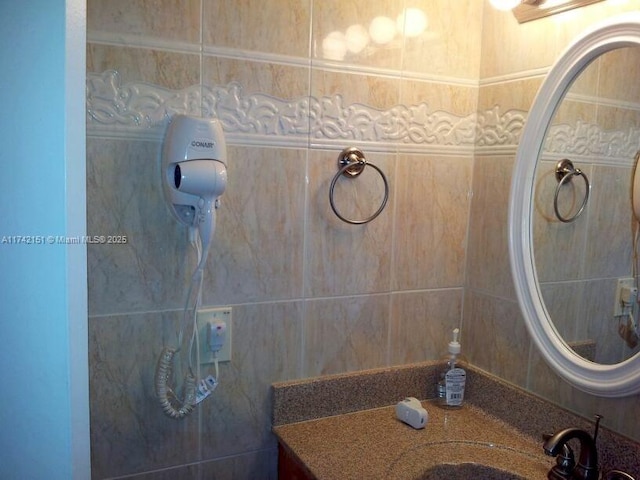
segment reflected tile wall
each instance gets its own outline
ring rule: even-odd
[[[558,184],[555,174],[556,162],[545,162],[540,163],[536,174],[535,199],[533,215],[533,240],[537,274],[540,281],[558,281],[584,278],[586,231],[588,227],[588,211],[570,223],[564,223],[557,219],[554,210],[554,197]],[[558,195],[558,207],[562,215],[568,218],[575,214],[583,201],[585,193],[584,181],[572,182],[561,190]],[[586,175],[593,181],[592,169],[588,166],[584,168]]]
[[[624,276],[631,273],[632,258],[633,227],[629,196],[632,168],[618,167],[596,166],[594,172],[594,181],[598,182],[592,190],[589,213],[589,226],[587,232],[586,257],[591,260],[585,264],[585,274],[590,277],[611,277]]]

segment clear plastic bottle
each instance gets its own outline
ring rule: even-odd
[[[464,368],[466,365],[466,359],[460,354],[462,345],[458,342],[459,328],[453,329],[453,339],[448,345],[448,354],[444,357],[442,366],[438,375],[437,392],[438,404],[443,407],[450,408],[460,408],[464,400],[464,393],[466,381],[466,372]]]

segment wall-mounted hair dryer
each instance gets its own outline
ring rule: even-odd
[[[198,265],[192,277],[184,312],[184,321],[179,334],[177,347],[164,347],[158,360],[155,377],[155,390],[164,412],[172,418],[183,418],[191,412],[197,402],[196,387],[197,380],[194,371],[192,354],[196,333],[196,316],[201,294],[204,268],[215,229],[215,211],[219,204],[219,197],[224,193],[227,181],[226,158],[226,147],[220,123],[215,119],[205,119],[176,114],[172,119],[165,136],[161,160],[161,173],[164,195],[172,213],[178,221],[190,227],[190,234],[198,230],[201,246],[193,236],[198,252]],[[181,349],[185,324],[190,320],[193,327],[188,357],[188,368],[184,381],[182,398],[170,387],[175,354]]]
[[[215,229],[215,210],[219,205],[219,197],[224,193],[227,181],[226,160],[226,146],[221,126],[218,120],[176,115],[167,129],[162,152],[162,161],[163,191],[172,213],[181,223],[198,229],[202,243],[204,252],[208,251]]]

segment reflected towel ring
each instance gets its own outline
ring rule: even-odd
[[[556,216],[561,222],[568,223],[575,221],[583,212],[588,201],[590,193],[590,183],[585,173],[581,170],[574,167],[572,162],[568,159],[562,159],[556,166],[556,178],[558,182],[554,196],[554,209]],[[571,182],[574,176],[581,176],[584,180],[586,189],[583,201],[578,211],[572,216],[568,218],[562,216],[559,211],[558,206],[558,197],[560,189],[562,186]]]
[[[365,224],[376,218],[384,209],[388,200],[389,194],[389,187],[387,179],[382,170],[374,164],[367,162],[362,151],[354,147],[350,147],[343,150],[338,158],[338,171],[331,181],[329,195],[329,199],[332,210],[341,220],[347,223],[356,225]],[[349,178],[354,178],[361,174],[366,166],[371,166],[379,173],[384,183],[385,192],[383,200],[378,210],[369,217],[363,220],[354,220],[346,218],[339,213],[334,202],[334,188],[339,177],[343,175]]]

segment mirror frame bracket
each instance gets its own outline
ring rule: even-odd
[[[640,354],[614,365],[597,364],[584,359],[571,349],[556,330],[543,301],[537,277],[532,241],[533,188],[537,160],[542,150],[545,135],[556,109],[575,77],[593,60],[599,55],[616,48],[640,45],[640,13],[631,12],[613,17],[592,27],[571,43],[552,67],[537,93],[523,130],[516,155],[511,185],[508,225],[510,262],[517,298],[528,330],[543,357],[550,367],[566,381],[584,392],[603,397],[622,397],[640,393]]]

